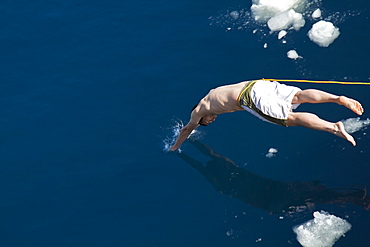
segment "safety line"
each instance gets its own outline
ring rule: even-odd
[[[324,81],[306,80],[302,80],[284,79],[266,79],[262,78],[262,80],[276,81],[287,82],[299,82],[314,83],[331,84],[338,84],[355,85],[370,85],[370,82],[350,82],[332,81]]]

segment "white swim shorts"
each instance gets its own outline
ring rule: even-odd
[[[275,81],[258,80],[256,81],[251,81],[241,92],[239,98],[239,104],[247,111],[251,113],[261,119],[266,121],[284,126],[287,126],[286,121],[288,117],[289,112],[297,108],[300,104],[292,104],[292,100],[294,96],[297,92],[301,91],[301,89],[297,87],[281,84]]]

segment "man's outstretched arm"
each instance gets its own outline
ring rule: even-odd
[[[183,127],[175,143],[170,149],[172,151],[176,151],[181,145],[188,137],[192,132],[194,130],[200,125],[198,124],[193,124],[190,122],[184,127]]]

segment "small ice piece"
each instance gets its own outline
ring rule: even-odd
[[[285,44],[286,42],[286,40],[281,40],[283,41],[281,42]]]
[[[278,150],[274,148],[270,148],[268,151],[268,154],[267,152],[266,157],[271,158],[275,156],[278,151]]]
[[[321,17],[321,11],[319,8],[317,9],[313,12],[311,16],[312,16],[312,18],[316,19]]]
[[[227,31],[230,31],[232,29],[229,27],[228,26]]]
[[[230,15],[233,19],[237,19],[239,16],[239,12],[237,11],[232,11],[230,14]]]
[[[302,57],[298,55],[298,53],[294,50],[289,50],[287,53],[287,57],[291,59],[295,60],[299,58],[303,58]]]
[[[303,18],[302,14],[298,13],[297,13],[292,9],[274,16],[268,20],[267,24],[270,30],[273,31],[277,31],[290,28],[293,27],[297,32],[300,28],[304,26],[305,22],[304,18]]]
[[[266,154],[267,159],[268,158],[271,158],[275,156],[273,153],[270,153]]]
[[[255,242],[261,242],[262,240],[262,238],[258,238]]]
[[[278,151],[278,150],[274,148],[270,148],[268,151],[268,152],[273,153],[277,153]]]
[[[351,229],[351,224],[345,220],[338,217],[330,214],[324,211],[319,212],[313,212],[314,219],[308,221],[300,225],[294,227],[293,230],[297,235],[297,239],[300,244],[305,247],[312,247],[319,246],[332,247],[338,239]]]
[[[268,45],[267,44],[266,42],[263,47],[266,49]]]
[[[322,47],[327,47],[332,43],[333,43],[336,38],[340,35],[339,28],[337,28],[330,22],[325,21],[321,20],[313,25],[311,29],[309,30],[308,35],[310,39],[310,40]]]
[[[287,33],[285,30],[281,30],[278,35],[278,38],[279,40],[283,38]]]
[[[231,236],[232,236],[234,232],[232,228],[231,230],[227,231],[226,234],[226,235],[230,237]]]

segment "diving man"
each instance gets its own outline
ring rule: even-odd
[[[245,110],[265,121],[287,127],[290,126],[301,126],[312,129],[331,133],[348,141],[355,147],[356,143],[353,137],[345,131],[343,123],[341,121],[334,123],[326,121],[311,113],[303,112],[293,112],[301,103],[336,103],[344,106],[351,110],[357,114],[362,115],[364,110],[359,102],[353,99],[343,96],[339,96],[315,89],[310,89],[302,90],[297,87],[281,84],[276,81],[260,80],[245,81],[235,84],[227,85],[218,87],[209,91],[192,110],[190,120],[187,125],[183,127],[175,143],[169,150],[173,151],[177,150],[193,131],[201,125],[206,126],[214,121],[219,114]]]

